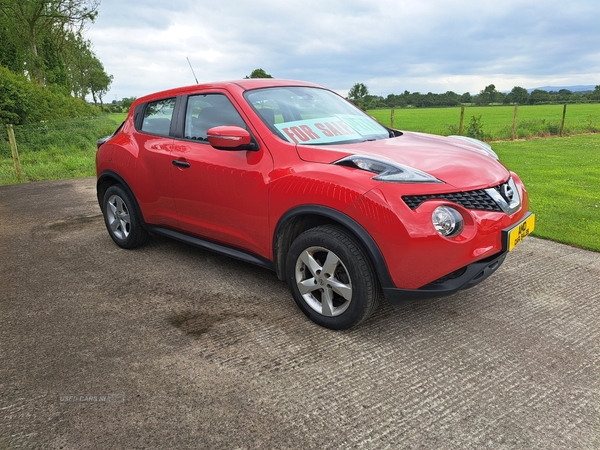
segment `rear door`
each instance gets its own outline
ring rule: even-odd
[[[144,220],[148,223],[164,226],[178,227],[177,215],[171,180],[171,153],[174,140],[170,135],[171,128],[174,123],[174,113],[177,99],[173,97],[150,102],[140,106],[136,110],[135,124],[137,130],[135,137],[139,154],[137,160],[139,166],[134,169],[137,178],[135,183],[137,188],[135,194],[144,216]]]

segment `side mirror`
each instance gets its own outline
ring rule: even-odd
[[[250,133],[241,127],[227,125],[229,126],[219,126],[211,128],[207,131],[207,138],[211,146],[217,149],[224,150],[254,150],[255,148]]]

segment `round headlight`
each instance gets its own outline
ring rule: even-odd
[[[432,222],[437,232],[441,235],[448,238],[456,236],[462,232],[464,223],[462,216],[457,210],[448,206],[439,206],[432,212]]]

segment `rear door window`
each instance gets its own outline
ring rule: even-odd
[[[141,131],[146,133],[164,136],[169,136],[175,105],[175,97],[167,99],[151,102],[146,105]]]

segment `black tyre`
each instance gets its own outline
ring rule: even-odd
[[[287,257],[286,266],[287,279],[294,298],[301,310],[314,322],[324,327],[332,329],[347,329],[367,319],[377,307],[381,296],[381,291],[370,261],[359,243],[345,229],[325,224],[303,232],[292,244]]]
[[[104,195],[103,204],[103,213],[105,224],[110,235],[114,242],[119,246],[123,248],[130,249],[143,245],[148,241],[149,237],[148,233],[143,229],[141,218],[134,199],[121,185],[113,185],[107,189]]]

